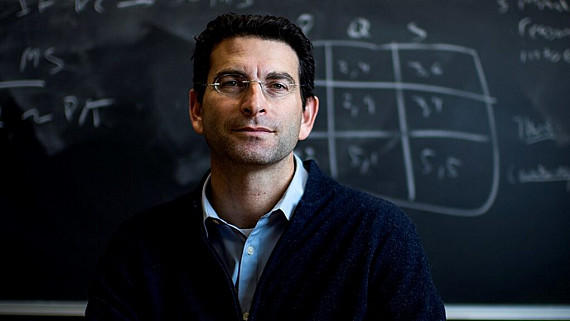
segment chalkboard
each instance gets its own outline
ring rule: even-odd
[[[201,137],[192,132],[187,113],[188,90],[191,86],[193,39],[210,19],[226,11],[283,15],[298,23],[314,42],[317,70],[316,91],[321,103],[320,115],[310,138],[297,146],[298,155],[315,159],[326,172],[344,183],[394,201],[408,213],[417,226],[432,265],[434,279],[446,303],[545,304],[570,304],[570,99],[570,3],[565,0],[413,1],[364,1],[150,0],[0,1],[0,253],[0,300],[83,300],[97,260],[114,229],[124,218],[193,189],[208,166],[208,150]]]

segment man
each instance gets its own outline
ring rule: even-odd
[[[86,314],[89,320],[263,320],[445,320],[444,308],[431,279],[427,261],[413,225],[404,213],[391,203],[343,186],[322,173],[313,161],[302,162],[293,152],[296,142],[309,136],[318,111],[318,99],[314,95],[314,63],[311,44],[299,28],[284,18],[227,14],[213,20],[196,40],[194,59],[194,86],[190,93],[190,117],[194,130],[205,137],[211,152],[211,169],[195,192],[131,218],[117,232],[100,263],[97,276],[91,288]]]

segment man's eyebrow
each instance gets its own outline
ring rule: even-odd
[[[286,72],[270,72],[266,77],[266,79],[286,79],[293,83],[295,83],[293,76]]]
[[[213,79],[215,80],[220,77],[224,75],[239,75],[244,77],[247,78],[247,77],[243,71],[244,70],[232,69],[225,69],[219,71],[215,74],[212,76],[214,76]]]
[[[249,78],[243,70],[237,69],[225,69],[218,71],[215,75],[214,73],[213,78],[214,80],[224,75],[237,75],[242,76],[247,79],[249,79]],[[271,72],[266,75],[265,79],[273,79],[271,80],[280,79],[285,79],[293,83],[295,83],[294,77],[288,73],[286,72]]]

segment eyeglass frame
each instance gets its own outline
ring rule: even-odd
[[[264,96],[272,99],[283,98],[291,95],[294,91],[293,89],[299,86],[303,86],[302,84],[298,84],[293,81],[290,77],[283,77],[278,79],[286,79],[292,83],[284,84],[292,89],[285,94],[281,96],[277,95],[278,96],[273,95],[267,91],[267,85],[268,81],[252,80],[247,79],[247,77],[241,74],[237,73],[228,73],[219,75],[215,78],[213,83],[196,83],[197,85],[208,86],[212,86],[218,93],[232,97],[237,97],[245,92],[249,89],[252,82],[255,82],[259,84]],[[245,85],[245,88],[240,92],[235,94],[224,92],[217,88],[222,84],[218,81],[222,78],[228,76],[233,76],[245,79],[238,81]]]

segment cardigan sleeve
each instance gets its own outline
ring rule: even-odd
[[[369,320],[381,320],[380,316],[390,316],[394,320],[446,320],[445,311],[443,303],[432,280],[429,264],[414,225],[405,213],[394,207],[393,214],[383,224],[379,247],[377,248],[371,273],[369,305]]]

